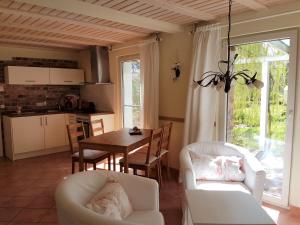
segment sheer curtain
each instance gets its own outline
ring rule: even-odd
[[[216,110],[217,92],[213,89],[209,87],[204,88],[194,84],[193,80],[199,80],[202,74],[207,71],[218,71],[218,62],[220,58],[221,47],[220,28],[218,25],[208,25],[210,26],[198,27],[194,35],[193,44],[193,50],[191,71],[188,92],[185,121],[184,134],[184,139],[183,141],[184,145],[199,141],[212,141],[214,138],[214,126],[216,114]]]
[[[159,124],[159,45],[157,41],[152,41],[141,44],[141,53],[140,57],[141,63],[141,75],[143,87],[142,87],[144,95],[143,100],[143,128],[150,129],[157,128]]]

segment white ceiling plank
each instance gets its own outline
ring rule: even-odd
[[[87,48],[83,46],[79,46],[64,44],[62,46],[62,44],[47,42],[43,42],[33,41],[17,39],[17,40],[15,39],[4,37],[0,35],[0,42],[6,43],[19,44],[42,46],[49,47],[57,47],[64,48],[79,49],[83,49]]]
[[[233,0],[236,2],[251,9],[256,10],[268,9],[267,6],[261,3],[256,0]]]
[[[155,31],[160,31],[170,33],[174,33],[184,31],[184,27],[179,25],[145,17],[131,14],[123,12],[109,8],[80,1],[74,0],[53,0],[49,1],[41,0],[16,0],[16,1],[55,9],[73,13],[79,14],[96,18],[108,20],[129,25],[134,26],[140,27],[148,29]]]
[[[11,35],[15,35],[23,37],[34,38],[40,38],[51,41],[55,41],[60,42],[72,44],[89,45],[106,45],[109,43],[107,42],[102,42],[95,40],[89,39],[83,40],[81,36],[81,40],[76,40],[72,39],[73,34],[68,36],[66,35],[63,36],[66,38],[52,37],[59,33],[57,32],[53,33],[51,28],[51,32],[49,32],[49,29],[33,29],[29,28],[25,25],[8,25],[4,23],[0,23],[1,34]],[[10,28],[10,27],[14,28],[21,29],[20,32],[6,30]],[[28,31],[35,32],[35,33],[34,34],[29,34],[24,32],[24,31]],[[40,34],[36,33],[37,32],[41,32],[42,31],[46,33],[44,34]],[[3,28],[7,28],[4,31]]]
[[[62,29],[57,26],[55,27],[51,27],[51,29],[48,28],[50,27],[44,27],[32,25],[23,24],[19,23],[15,23],[4,21],[6,22],[1,22],[0,26],[12,27],[14,28],[27,29],[35,31],[39,31],[48,32],[52,33],[59,34],[67,35],[79,38],[85,38],[94,43],[98,43],[99,45],[104,42],[109,42],[122,43],[124,42],[114,38],[99,36],[93,37],[85,33],[81,33],[69,31],[65,30],[67,29]]]
[[[89,28],[94,29],[100,31],[109,31],[114,32],[131,35],[134,36],[145,36],[145,34],[140,33],[132,31],[116,28],[102,25],[98,24],[94,24],[85,22],[78,21],[73,19],[69,19],[63,18],[47,15],[40,14],[38,13],[28,12],[11,9],[5,8],[0,7],[0,12],[10,14],[27,16],[32,18],[39,19],[46,19],[48,20],[60,22],[82,26],[86,28]]]
[[[167,0],[150,0],[152,1],[146,0],[137,0],[140,2],[146,3],[150,5],[154,6],[171,11],[182,15],[187,16],[206,21],[215,19],[216,17],[212,15],[205,12],[202,12],[198,10],[195,10],[191,8],[183,6]]]

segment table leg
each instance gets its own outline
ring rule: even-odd
[[[124,172],[126,173],[130,172],[128,170],[128,155],[127,151],[125,152],[124,153]]]
[[[83,153],[83,149],[81,145],[79,143],[79,170],[80,172],[84,170],[84,166]]]

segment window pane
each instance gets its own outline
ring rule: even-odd
[[[239,56],[234,69],[239,70],[247,69],[252,72],[257,72],[257,78],[264,82],[264,86],[261,90],[255,89],[250,90],[243,84],[243,80],[237,81],[228,96],[227,141],[248,148],[261,162],[267,172],[267,178],[265,186],[265,195],[280,198],[282,193],[284,163],[284,159],[286,144],[285,142],[287,129],[287,114],[288,84],[289,50],[290,44],[289,39],[280,40],[274,40],[241,45],[234,47]]]
[[[122,70],[123,92],[123,105],[124,109],[123,122],[124,127],[131,127],[136,126],[141,127],[142,123],[141,104],[142,93],[141,88],[140,65],[140,60],[132,60],[130,61],[122,62]]]

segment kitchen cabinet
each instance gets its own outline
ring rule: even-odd
[[[50,84],[55,85],[79,85],[84,83],[84,71],[81,69],[75,69],[57,68],[50,68]]]
[[[6,67],[5,68],[5,83],[9,84],[30,85],[36,85],[49,84],[49,68],[39,67],[33,67],[13,66],[8,66]]]
[[[45,147],[46,149],[66,145],[66,130],[65,115],[63,114],[55,114],[53,115],[46,115],[43,117],[44,121],[45,133]]]
[[[34,116],[13,117],[5,116],[3,118],[5,150],[7,157],[12,160],[47,154],[54,152],[62,151],[67,150],[66,135],[66,125],[65,114],[54,114]]]
[[[41,116],[31,116],[29,117],[21,117],[13,118],[11,121],[11,128],[10,130],[12,134],[12,143],[13,149],[16,154],[20,153],[24,153],[37,150],[44,148],[44,134],[43,117]]]

